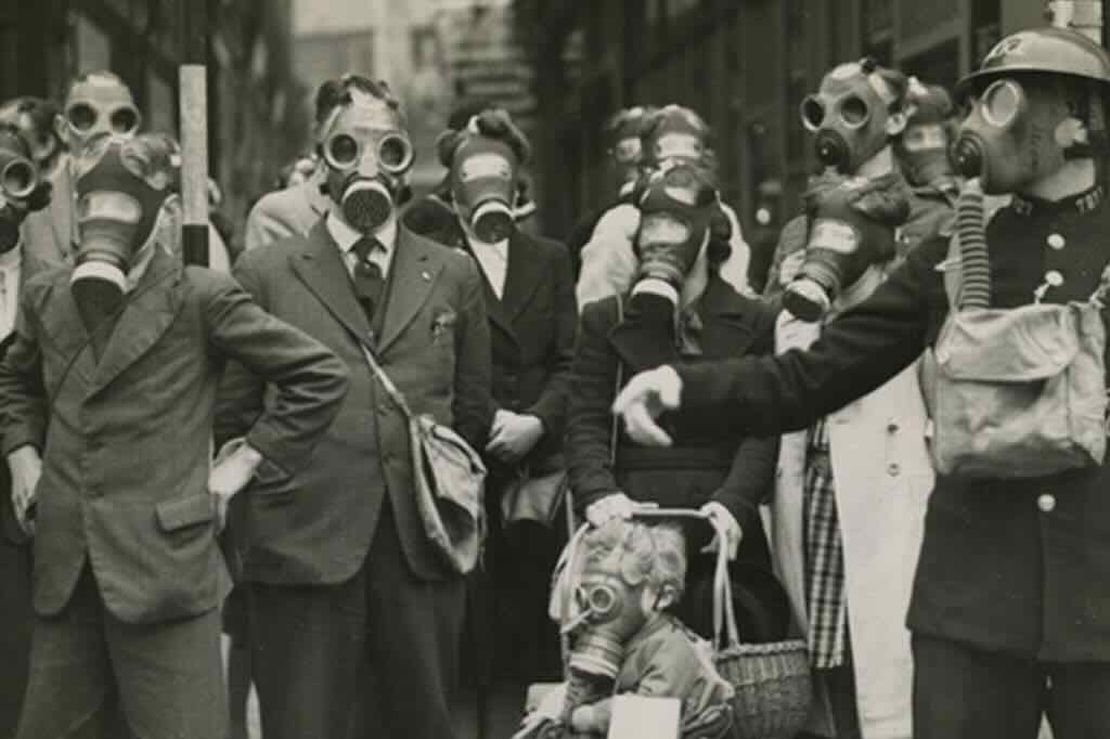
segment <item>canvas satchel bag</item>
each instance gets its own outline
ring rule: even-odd
[[[417,509],[429,541],[449,568],[459,574],[468,574],[477,564],[485,531],[484,510],[482,501],[486,468],[479,454],[450,427],[438,423],[428,414],[415,414],[372,353],[363,345],[363,351],[367,362],[383,387],[405,417],[409,435],[414,490]]]
[[[1036,303],[1011,309],[987,308],[957,308],[962,276],[957,236],[953,236],[945,266],[945,284],[950,310],[932,351],[926,351],[922,371],[923,388],[933,424],[932,455],[938,474],[986,478],[1027,478],[1053,474],[1065,470],[1100,465],[1105,457],[1107,398],[1104,359],[1106,331],[1101,315],[1103,286],[1090,301],[1061,304]]]

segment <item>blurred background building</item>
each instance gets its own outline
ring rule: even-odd
[[[771,247],[784,220],[795,212],[813,162],[805,132],[798,121],[798,105],[832,65],[868,54],[926,80],[951,86],[959,76],[973,68],[1001,36],[1026,27],[1045,24],[1046,3],[1041,0],[615,0],[600,3],[570,0],[515,0],[519,41],[529,53],[534,69],[537,127],[534,133],[544,156],[537,176],[544,184],[540,210],[547,232],[564,236],[576,216],[601,200],[603,146],[598,133],[607,116],[626,105],[675,102],[695,108],[714,128],[725,199],[736,207],[749,242]],[[1071,4],[1097,15],[1105,2]]]
[[[62,99],[70,80],[78,73],[107,68],[122,77],[133,90],[148,129],[177,132],[177,74],[181,3],[208,3],[210,172],[225,192],[224,213],[240,225],[252,200],[271,187],[277,170],[301,148],[308,128],[299,103],[304,95],[291,71],[291,0],[5,0],[0,3],[0,100],[22,93]]]

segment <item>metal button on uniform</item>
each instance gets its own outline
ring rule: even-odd
[[[1064,277],[1058,270],[1050,270],[1045,273],[1044,279],[1047,284],[1053,287],[1058,287],[1064,284]]]
[[[899,430],[899,426],[897,422],[893,420],[889,420],[886,428],[887,432],[892,434],[897,432]]]
[[[1056,506],[1056,499],[1054,495],[1046,493],[1040,495],[1037,500],[1038,507],[1042,512],[1047,513],[1052,512]]]
[[[1063,249],[1066,244],[1065,238],[1060,233],[1053,233],[1048,235],[1046,239],[1047,245],[1051,248],[1055,250]]]
[[[887,469],[888,475],[892,476],[896,476],[900,474],[900,465],[896,462],[892,462],[887,465]]]

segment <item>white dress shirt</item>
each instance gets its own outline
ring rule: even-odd
[[[486,243],[467,236],[468,242],[474,255],[498,299],[502,299],[506,279],[508,255],[508,239],[493,243]]]
[[[18,310],[21,273],[22,245],[18,245],[7,252],[0,254],[0,340],[4,339],[14,330],[16,314]]]
[[[352,277],[359,258],[352,248],[364,236],[329,210],[325,223],[326,227],[339,249],[349,273]],[[397,223],[395,217],[391,218],[372,234],[384,248],[374,249],[368,256],[369,261],[378,266],[384,278],[388,276],[396,241]]]

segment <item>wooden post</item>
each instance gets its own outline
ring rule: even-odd
[[[182,253],[186,264],[205,266],[209,264],[208,251],[208,186],[207,95],[207,0],[179,0],[181,9],[181,62],[179,74],[179,90],[180,128],[182,152],[181,185],[183,208]]]

